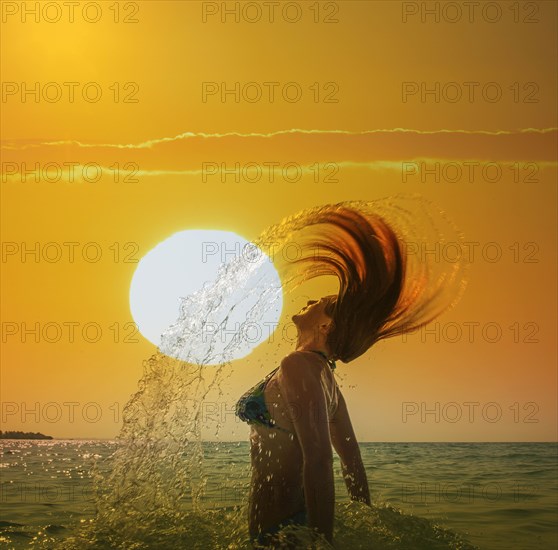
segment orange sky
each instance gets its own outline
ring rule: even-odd
[[[48,22],[55,12],[38,13],[39,22],[3,6],[1,41],[2,236],[2,329],[1,374],[2,428],[45,432],[57,437],[113,437],[119,432],[119,416],[155,347],[137,333],[124,343],[131,317],[127,295],[137,259],[174,232],[189,229],[223,229],[252,240],[267,226],[303,208],[345,200],[370,200],[396,193],[418,192],[442,205],[475,248],[468,289],[459,305],[438,320],[442,327],[479,325],[471,343],[466,332],[456,343],[425,333],[383,342],[338,371],[360,441],[544,441],[557,439],[556,298],[557,4],[536,1],[536,14],[521,6],[516,14],[503,1],[500,21],[490,23],[480,12],[455,23],[412,15],[402,22],[403,2],[360,1],[322,2],[319,13],[309,9],[315,2],[299,2],[300,21],[248,22],[221,21],[219,13],[202,21],[203,2],[120,2],[119,23],[109,2],[101,2],[98,23],[77,8],[73,23],[64,11],[59,22]],[[296,163],[304,174],[298,182],[264,176],[257,182],[203,173],[203,162],[225,167]],[[246,388],[275,366],[249,368],[266,354],[263,345],[247,360],[236,361],[219,407],[229,408]],[[73,343],[66,331],[57,343],[20,337],[22,325],[77,323]],[[76,242],[76,259],[48,262],[48,243]],[[226,414],[222,439],[247,439],[247,427]],[[102,338],[88,343],[81,331],[88,322],[102,328]],[[96,263],[82,257],[85,243],[95,243],[102,256]],[[220,98],[223,83],[232,90],[237,82],[241,96]],[[20,251],[39,242],[39,262]],[[282,98],[282,91],[301,91],[301,99],[291,102]],[[421,422],[420,413],[439,406],[439,423],[429,414]],[[503,331],[499,342],[487,342],[495,325]],[[96,103],[83,100],[83,92],[103,94]],[[336,181],[327,181],[328,165],[337,167]],[[76,82],[74,102],[69,101],[69,82]],[[268,94],[270,82],[277,83],[273,102]],[[74,178],[69,182],[67,163],[74,163]],[[419,93],[439,86],[440,96]],[[440,169],[440,179],[420,169]],[[202,99],[202,88],[219,91]],[[491,262],[492,251],[501,250],[501,258]],[[263,92],[260,101],[250,102],[255,92]],[[323,170],[315,182],[315,163]],[[452,423],[458,410],[464,417]],[[412,412],[403,422],[402,410]]]

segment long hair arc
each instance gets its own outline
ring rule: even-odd
[[[331,301],[326,311],[335,321],[328,338],[328,344],[335,358],[347,363],[359,357],[380,340],[415,331],[428,324],[459,301],[467,284],[467,263],[463,248],[463,236],[446,214],[421,195],[397,195],[376,201],[351,201],[324,205],[285,219],[281,225],[285,228],[280,245],[284,249],[295,243],[300,253],[296,259],[286,261],[287,254],[275,253],[277,267],[283,278],[285,291],[290,292],[308,280],[323,276],[335,276],[339,286],[337,297]],[[453,246],[458,252],[453,258],[442,258],[439,251],[444,244]],[[264,247],[267,241],[265,233],[257,242]],[[278,226],[274,226],[272,231],[276,238],[281,233]]]

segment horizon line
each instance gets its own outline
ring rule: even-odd
[[[519,441],[515,440],[505,441],[420,441],[359,441],[359,443],[558,443],[558,439],[556,440]],[[53,437],[50,439],[36,438],[0,438],[0,441],[4,440],[8,441],[116,441],[116,438],[81,438],[59,437]],[[201,443],[249,443],[249,440],[201,440]]]

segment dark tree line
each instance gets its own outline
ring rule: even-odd
[[[2,432],[4,431],[0,430],[0,439],[53,439],[53,437],[37,432],[8,431]]]

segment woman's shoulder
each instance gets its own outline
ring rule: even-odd
[[[281,362],[279,370],[287,374],[295,370],[299,376],[303,373],[308,375],[313,374],[318,374],[323,370],[324,362],[320,356],[312,351],[303,350],[301,351],[293,351],[286,355]]]
[[[308,350],[296,350],[289,353],[283,358],[282,362],[286,362],[305,361],[309,360],[313,363],[322,363],[320,356],[315,352]]]
[[[323,393],[328,403],[328,409],[331,413],[337,408],[337,384],[330,368],[321,356],[316,353],[308,351],[295,351],[288,354],[283,360],[279,369],[279,374],[278,383],[283,386],[295,391],[299,390],[303,394],[308,395],[313,392],[318,391]]]

